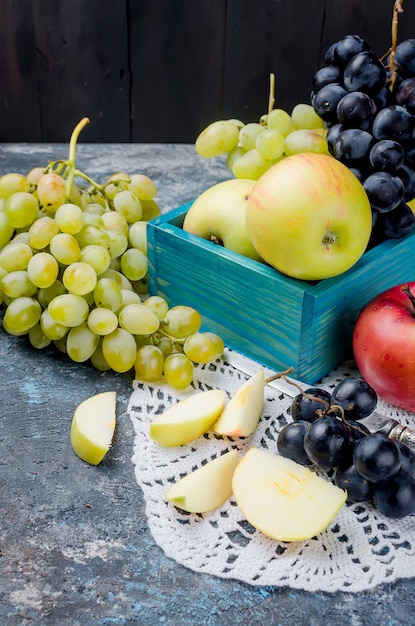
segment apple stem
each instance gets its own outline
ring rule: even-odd
[[[415,297],[408,285],[406,284],[401,287],[401,291],[408,297],[412,305],[414,310],[411,316],[415,318]]]

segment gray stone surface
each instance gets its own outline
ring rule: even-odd
[[[357,594],[309,593],[288,588],[252,587],[242,583],[194,573],[166,557],[149,533],[142,494],[136,482],[131,458],[133,451],[133,428],[126,411],[131,392],[132,374],[99,373],[87,364],[75,364],[52,348],[39,352],[28,346],[26,338],[12,337],[0,330],[0,623],[9,626],[21,624],[87,626],[116,624],[206,626],[236,624],[299,626],[334,626],[340,624],[390,626],[415,623],[413,615],[413,580],[400,581]],[[189,200],[212,184],[229,176],[222,161],[205,161],[198,159],[191,145],[81,145],[78,151],[78,166],[99,181],[114,171],[143,172],[152,177],[159,186],[159,200],[163,213]],[[88,466],[75,456],[70,446],[69,431],[74,407],[89,395],[111,389],[117,390],[118,428],[113,448],[99,467]],[[2,144],[0,148],[0,175],[12,171],[25,172],[49,159],[66,158],[66,145],[15,145]]]

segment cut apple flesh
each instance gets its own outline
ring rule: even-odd
[[[347,496],[347,492],[337,487],[308,468],[298,464],[291,460],[266,450],[251,448],[240,461],[234,473],[232,483],[235,500],[249,523],[266,535],[274,539],[287,542],[300,541],[312,538],[327,528],[345,503]]]
[[[199,437],[212,427],[225,407],[226,395],[224,391],[215,389],[196,393],[178,402],[169,408],[161,415],[156,417],[150,425],[149,437],[159,444],[166,447],[180,446],[190,442]]]
[[[84,401],[76,408],[72,421],[70,437],[72,446],[75,453],[83,460],[90,464],[95,465],[100,463],[110,448],[113,437],[116,424],[116,391],[110,391],[94,395],[88,398]]]
[[[211,461],[181,479],[169,488],[165,495],[166,500],[170,501],[176,506],[186,511],[194,513],[203,513],[211,511],[222,505],[232,495],[232,477],[239,459],[237,450],[235,449]]]
[[[234,437],[245,437],[251,435],[256,429],[262,413],[264,402],[264,370],[261,369],[238,388],[226,406],[219,419],[215,425],[214,430],[219,434]]]

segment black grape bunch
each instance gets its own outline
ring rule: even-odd
[[[415,453],[403,442],[394,440],[381,432],[372,432],[360,421],[371,414],[377,406],[377,393],[361,376],[342,378],[331,393],[314,386],[294,396],[290,410],[293,421],[283,427],[277,438],[277,446],[279,454],[311,469],[325,471],[333,482],[348,493],[348,503],[369,502],[381,513],[387,517],[398,519],[415,514]]]
[[[415,199],[415,39],[408,39],[398,44],[383,60],[379,59],[368,43],[361,36],[349,34],[330,46],[325,55],[325,64],[313,75],[311,101],[315,111],[323,120],[327,129],[327,140],[329,152],[355,173],[364,186],[372,208],[373,220],[372,242],[376,244],[390,238],[400,238],[413,231],[415,222],[414,212],[408,204]]]

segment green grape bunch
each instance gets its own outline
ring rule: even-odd
[[[71,135],[68,161],[52,161],[44,168],[35,166],[26,176],[18,173],[8,173],[0,177],[0,303],[4,309],[3,328],[7,333],[17,336],[27,335],[33,348],[41,349],[53,345],[76,363],[88,361],[100,371],[112,370],[121,373],[132,370],[137,378],[148,383],[163,379],[174,388],[182,389],[191,384],[194,374],[194,365],[210,362],[221,355],[224,348],[223,341],[213,333],[201,332],[202,318],[198,311],[188,306],[170,307],[164,297],[147,295],[148,262],[147,257],[147,222],[161,213],[156,198],[158,190],[151,178],[141,173],[130,175],[117,171],[101,185],[76,168],[76,145],[80,131],[90,121],[84,117]]]

